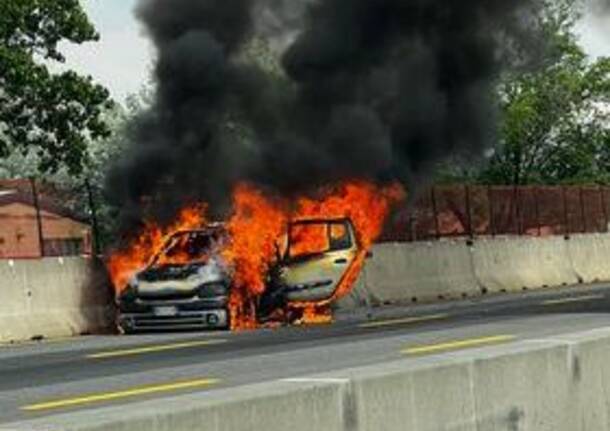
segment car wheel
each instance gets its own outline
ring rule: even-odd
[[[117,318],[116,325],[117,330],[119,335],[130,335],[135,333],[135,331],[133,327],[125,322]]]

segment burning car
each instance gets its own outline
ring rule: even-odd
[[[171,235],[146,268],[131,278],[117,299],[118,313],[118,327],[124,332],[170,328],[191,329],[205,327],[228,327],[229,317],[227,309],[230,281],[228,272],[218,257],[218,251],[226,239],[222,225],[213,225],[200,230],[178,231]]]
[[[159,252],[153,258],[145,269],[133,276],[117,299],[119,328],[124,332],[170,329],[227,328],[231,326],[230,298],[234,286],[232,280],[233,270],[222,259],[222,250],[228,240],[228,235],[223,225],[215,224],[202,229],[179,231],[170,235]],[[289,223],[286,234],[276,242],[277,254],[275,261],[270,267],[266,279],[266,289],[254,303],[256,318],[259,322],[266,322],[280,315],[285,317],[295,315],[288,310],[302,310],[308,307],[330,302],[340,287],[355,270],[362,253],[352,222],[348,218],[336,219],[315,219],[301,220]]]

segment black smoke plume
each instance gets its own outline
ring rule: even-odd
[[[495,84],[501,72],[514,63],[523,63],[540,44],[533,24],[538,5],[535,0],[320,0],[309,2],[290,0],[141,0],[136,11],[159,51],[156,67],[157,95],[153,108],[134,124],[134,145],[114,168],[108,183],[108,195],[121,210],[125,228],[141,220],[145,212],[156,218],[171,217],[178,208],[191,201],[209,201],[216,209],[225,207],[234,184],[245,180],[283,196],[305,193],[338,180],[359,178],[382,182],[400,180],[412,186],[428,174],[437,162],[455,153],[478,154],[494,143],[496,128]],[[249,40],[259,33],[281,42],[283,77],[246,62],[241,52]]]

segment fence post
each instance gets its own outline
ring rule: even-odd
[[[92,188],[88,179],[85,179],[85,186],[87,194],[90,212],[90,219],[92,226],[92,252],[94,257],[99,255],[100,251],[99,230],[97,216],[97,210],[93,196]]]
[[[417,241],[417,236],[415,222],[416,224],[416,219],[414,215],[410,213],[408,220],[409,233],[410,237],[410,241],[413,242]]]
[[[562,194],[563,205],[564,221],[564,225],[565,237],[569,237],[571,232],[570,225],[568,217],[567,201],[567,197],[566,186],[561,186]]]
[[[465,203],[466,209],[467,223],[468,235],[470,239],[474,239],[474,235],[472,223],[471,205],[470,198],[470,188],[469,184],[464,186],[465,190]]]
[[[539,188],[536,186],[533,187],[534,199],[534,205],[536,221],[537,229],[538,233],[538,237],[542,237],[542,229],[540,217],[539,206],[539,192],[538,194]]]
[[[40,206],[38,197],[38,193],[36,184],[36,180],[32,177],[30,177],[30,181],[31,189],[33,197],[33,202],[35,207],[36,213],[37,228],[38,234],[39,249],[40,257],[45,257],[44,244],[43,229],[41,215]]]
[[[579,201],[581,209],[581,216],[583,229],[583,233],[587,233],[587,225],[585,212],[584,199],[583,192],[583,188],[581,185],[579,188]]]
[[[440,230],[438,218],[437,205],[436,199],[435,186],[431,186],[431,200],[434,216],[436,239],[439,240],[440,238]]]
[[[492,187],[488,185],[487,189],[488,199],[489,224],[490,232],[492,236],[492,237],[496,235],[495,228],[494,217],[493,210],[494,210],[492,194]]]
[[[600,196],[600,200],[602,211],[604,221],[604,225],[601,232],[608,232],[608,226],[609,222],[607,209],[605,200],[604,195],[605,191],[603,186],[599,185],[601,186],[598,186]]]
[[[517,235],[522,235],[522,220],[519,202],[519,186],[515,185],[513,188],[513,194],[515,213],[515,218]]]

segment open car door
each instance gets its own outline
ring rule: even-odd
[[[345,275],[354,263],[359,252],[359,247],[352,223],[349,219],[338,219],[322,220],[306,220],[294,222],[289,226],[287,248],[280,276],[280,281],[283,286],[284,300],[289,303],[294,302],[314,302],[323,301],[331,298]]]

